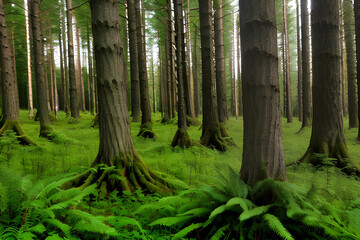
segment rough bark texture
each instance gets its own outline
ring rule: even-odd
[[[302,38],[302,91],[303,117],[302,128],[310,126],[311,122],[310,123],[311,117],[311,101],[310,97],[311,92],[310,81],[311,76],[310,73],[310,45],[309,30],[310,32],[309,25],[309,19],[308,0],[301,0],[301,21],[302,25],[301,30]]]
[[[347,70],[348,92],[348,104],[349,124],[349,128],[354,128],[358,126],[358,120],[357,116],[358,112],[357,94],[356,75],[355,49],[354,34],[354,11],[353,6],[351,0],[345,0],[343,5],[344,9],[344,23],[345,37]]]
[[[339,36],[340,48],[341,58],[340,63],[341,61],[340,70],[340,74],[341,72],[340,78],[341,84],[342,106],[343,116],[347,116],[348,114],[347,102],[346,97],[346,85],[345,71],[346,73],[345,66],[345,57],[346,59],[345,49],[344,38],[345,40],[344,31],[344,17],[343,4],[343,0],[339,0],[340,16],[340,20],[339,18],[340,24],[340,38]]]
[[[193,72],[194,88],[193,86],[194,92],[194,100],[195,112],[195,116],[197,119],[200,114],[201,109],[200,104],[200,100],[199,91],[200,93],[199,86],[198,72],[197,55],[197,36],[198,30],[196,24],[195,26],[194,39],[193,43],[194,45],[192,49],[193,67]]]
[[[223,24],[223,0],[214,0],[214,30],[215,52],[215,58],[216,80],[216,87],[217,99],[218,115],[220,126],[220,130],[223,137],[229,137],[228,133],[224,126],[228,118],[227,105],[226,86],[225,63],[224,47]]]
[[[176,47],[176,61],[178,81],[178,129],[172,141],[172,147],[178,146],[182,148],[190,146],[190,138],[187,132],[186,113],[185,109],[184,94],[184,75],[185,71],[184,71],[184,66],[183,62],[184,56],[182,56],[185,47],[184,40],[184,33],[182,29],[183,27],[182,0],[174,0],[175,24],[175,33],[176,39],[175,37]]]
[[[13,130],[19,137],[20,142],[24,144],[32,144],[36,145],[24,132],[18,119],[19,117],[19,97],[18,93],[17,80],[15,74],[15,70],[14,65],[12,59],[12,52],[10,51],[9,40],[7,34],[6,24],[3,1],[1,0],[0,1],[0,55],[1,83],[3,105],[4,107],[2,112],[4,120],[4,125],[0,129],[0,137],[7,130]]]
[[[269,177],[279,180],[286,180],[286,172],[282,145],[281,128],[280,103],[280,95],[278,65],[277,32],[276,25],[275,0],[256,0],[250,1],[244,0],[240,0],[240,34],[241,38],[243,58],[242,65],[242,80],[243,88],[244,118],[243,158],[240,173],[243,180],[250,185],[254,185],[259,181]]]
[[[27,53],[27,59],[28,79],[28,102],[29,114],[29,118],[31,118],[34,116],[33,107],[33,100],[32,79],[31,60],[31,40],[30,27],[31,29],[30,23],[30,19],[28,5],[27,0],[24,0],[25,14],[26,33]]]
[[[91,184],[96,183],[101,194],[105,194],[114,190],[123,191],[123,190],[132,191],[136,189],[146,189],[150,192],[169,193],[172,191],[165,181],[160,177],[150,170],[138,155],[134,147],[131,139],[125,86],[126,67],[120,33],[118,5],[116,0],[91,0],[92,26],[94,40],[95,54],[98,79],[99,103],[99,124],[100,142],[98,155],[92,165],[94,167],[99,164],[105,164],[109,166],[104,168],[98,167],[96,172],[88,171],[71,181],[64,184],[62,188],[76,187],[85,188]]]
[[[91,115],[94,115],[94,90],[93,92],[94,87],[94,83],[92,73],[93,72],[92,67],[93,69],[92,62],[92,54],[90,42],[90,36],[89,23],[87,19],[87,41],[88,59],[88,76],[89,94],[89,107]]]
[[[64,93],[64,109],[67,115],[69,114],[70,110],[70,100],[69,83],[68,64],[68,59],[66,39],[66,33],[65,31],[67,27],[65,23],[65,13],[63,13],[63,17],[62,15],[63,20],[61,24],[61,28],[63,44],[64,52],[63,50],[64,62],[64,72],[65,76]],[[65,4],[65,1],[67,0],[63,0],[62,3]]]
[[[241,53],[240,44],[241,46],[240,39],[240,21],[241,20],[237,21],[237,25],[236,29],[237,33],[237,70],[238,68],[237,74],[238,78],[237,81],[238,89],[236,89],[236,83],[234,83],[235,89],[235,99],[237,94],[237,100],[235,104],[236,105],[238,105],[236,110],[237,114],[238,115],[242,116],[243,114],[243,102],[242,98],[243,94],[242,88],[241,77],[241,56],[240,58]],[[235,80],[235,75],[234,77],[234,82]],[[236,64],[232,65],[235,66],[235,65]]]
[[[354,3],[355,20],[355,24],[356,44],[356,50],[357,70],[357,78],[358,96],[357,94],[358,100],[358,120],[360,123],[360,90],[359,92],[360,86],[360,0],[355,0]],[[359,127],[358,132],[357,140],[360,140],[360,129]]]
[[[297,18],[297,47],[298,57],[297,61],[298,65],[298,77],[297,88],[298,92],[297,92],[298,118],[301,123],[303,121],[302,98],[302,62],[301,45],[300,18],[300,6],[299,1],[301,0],[297,0],[296,2]]]
[[[343,120],[341,109],[340,76],[340,55],[339,32],[339,0],[325,0],[321,1],[314,1],[311,5],[312,10],[311,21],[312,25],[313,73],[313,118],[311,139],[309,147],[307,151],[300,161],[309,162],[313,164],[319,164],[319,156],[316,154],[322,154],[321,158],[334,158],[336,166],[341,168],[346,166],[351,161],[347,149],[344,135]],[[358,168],[351,164],[355,171],[359,173]]]
[[[136,30],[137,28],[136,24],[135,11],[135,0],[127,0],[128,14],[129,43],[130,61],[131,85],[131,113],[133,118],[132,121],[134,122],[138,122],[140,118],[140,96],[139,73],[138,57],[137,40],[137,34]]]
[[[214,51],[212,39],[213,39],[212,22],[212,0],[199,0],[200,21],[201,41],[202,69],[202,88],[203,110],[203,121],[202,134],[200,143],[205,146],[211,146],[223,152],[226,148],[220,132],[220,127],[218,117],[217,108],[216,85],[216,81],[214,61]]]
[[[142,24],[141,5],[140,1],[136,1],[135,6],[136,29],[137,39],[138,60],[139,72],[140,93],[141,111],[142,113],[140,131],[138,135],[146,138],[155,138],[156,136],[152,130],[151,113],[149,93],[148,80],[146,60],[145,40],[144,35]]]
[[[31,17],[33,36],[33,49],[35,62],[34,67],[35,65],[36,90],[37,96],[37,113],[39,117],[40,123],[40,136],[47,137],[49,138],[49,133],[51,130],[49,116],[48,112],[48,108],[46,80],[46,76],[44,68],[44,58],[43,39],[41,31],[40,6],[41,0],[28,1],[31,2]]]
[[[72,0],[66,0],[67,6],[67,24],[68,46],[68,57],[69,63],[68,61],[69,75],[69,83],[70,99],[70,103],[71,117],[76,119],[80,118],[79,111],[79,106],[77,90],[75,72],[75,67],[74,46],[73,32],[72,17],[72,11],[69,11],[69,9],[72,9]]]
[[[235,82],[235,78],[233,72],[233,64],[234,52],[234,48],[232,48],[232,50],[230,54],[229,61],[229,70],[230,74],[231,88],[231,98],[230,111],[232,116],[236,116],[236,96],[235,92],[236,92]]]

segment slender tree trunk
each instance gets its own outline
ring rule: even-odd
[[[153,113],[156,113],[156,93],[155,88],[156,90],[155,83],[155,75],[154,64],[154,60],[152,56],[151,61],[151,71],[152,83],[152,87],[153,103]],[[153,56],[153,51],[151,51],[151,55]]]
[[[164,107],[165,103],[164,92],[164,73],[163,68],[164,64],[162,63],[161,50],[162,52],[160,33],[160,28],[158,28],[158,45],[159,53],[158,57],[159,59],[159,64],[158,69],[159,75],[160,97],[160,102],[159,100],[161,115],[163,119],[164,113]]]
[[[259,181],[268,178],[273,178],[279,180],[286,180],[286,170],[282,145],[281,128],[280,95],[278,64],[277,33],[276,23],[275,0],[240,0],[240,31],[243,57],[242,66],[244,121],[243,158],[240,173],[243,180],[250,185],[254,185]]]
[[[286,77],[286,111],[287,122],[291,124],[293,120],[292,103],[291,85],[290,66],[290,59],[289,38],[288,28],[287,17],[287,1],[283,0],[283,10],[284,28],[285,46],[286,62],[285,60],[286,66],[286,73],[285,71]]]
[[[311,5],[312,10],[311,21],[312,25],[313,75],[313,119],[311,139],[309,147],[307,151],[300,161],[309,162],[313,164],[321,163],[322,158],[337,158],[336,166],[342,168],[352,162],[349,156],[344,135],[343,120],[341,111],[340,90],[340,68],[339,19],[339,0],[324,0],[322,1],[314,1]],[[358,174],[360,174],[359,169],[352,164],[351,169]],[[323,154],[322,157],[318,157],[312,153]]]
[[[78,87],[79,91],[78,92],[80,107],[83,112],[85,112],[85,103],[84,84],[82,71],[81,58],[81,47],[82,49],[80,42],[80,33],[79,29],[76,23],[75,29],[76,27],[76,34],[77,58],[77,62],[76,66],[77,66],[78,83]]]
[[[197,119],[200,114],[201,109],[200,104],[200,100],[199,91],[200,93],[199,84],[198,74],[197,53],[197,39],[198,29],[195,23],[194,25],[195,29],[194,36],[194,47],[192,48],[193,68],[193,72],[194,78],[193,76],[194,82],[194,98],[195,112],[195,116]]]
[[[72,11],[69,9],[72,9],[72,0],[66,0],[67,6],[67,24],[68,44],[68,48],[69,70],[69,79],[70,99],[70,103],[71,117],[77,119],[81,118],[80,117],[79,112],[79,104],[77,90],[75,72],[75,68],[74,47],[73,31],[72,16]]]
[[[223,0],[213,0],[214,6],[214,30],[215,52],[215,58],[216,80],[217,106],[218,110],[218,115],[221,135],[224,137],[230,137],[225,127],[225,124],[228,117],[227,108],[226,84],[225,65],[224,45],[223,26]]]
[[[1,80],[2,98],[4,109],[3,107],[2,112],[4,120],[4,124],[0,129],[0,136],[7,130],[13,130],[19,137],[20,142],[24,144],[31,144],[36,145],[26,134],[23,130],[18,118],[19,118],[19,99],[17,81],[15,73],[15,68],[10,49],[9,41],[7,31],[5,15],[3,2],[4,1],[0,0],[0,58]]]
[[[359,92],[360,86],[360,0],[355,0],[354,3],[355,20],[355,24],[356,44],[356,57],[357,67],[357,83],[358,91],[357,95],[358,99],[358,120],[360,123],[360,90]],[[358,134],[357,139],[359,142],[360,138],[360,127],[358,130]]]
[[[303,116],[302,118],[303,112],[302,107],[303,109],[302,102],[302,58],[301,45],[300,18],[300,6],[299,0],[296,1],[297,19],[297,41],[298,65],[298,81],[297,88],[298,92],[297,96],[298,106],[298,118],[301,123],[303,120]]]
[[[49,37],[50,45],[50,65],[52,80],[51,79],[52,87],[52,108],[53,106],[52,110],[53,110],[56,118],[57,115],[57,88],[56,73],[56,69],[55,62],[54,57],[55,59],[54,52],[51,27],[51,22],[48,23],[50,23],[50,27],[49,31],[50,31]]]
[[[126,81],[126,64],[124,60],[124,52],[121,41],[119,19],[118,4],[118,0],[91,0],[92,21],[96,63],[96,67],[98,75],[99,105],[99,132],[100,138],[99,151],[97,157],[92,165],[95,167],[99,164],[104,164],[115,167],[110,170],[103,170],[99,167],[97,171],[88,171],[80,175],[74,180],[67,182],[62,186],[63,188],[78,187],[82,189],[94,183],[97,183],[100,194],[105,195],[113,190],[124,191],[133,191],[137,189],[145,189],[150,192],[165,193],[173,192],[166,182],[156,174],[149,169],[136,152],[131,138],[127,102],[126,90],[124,86],[124,81]],[[114,175],[120,175],[120,178],[110,178]]]
[[[194,95],[194,86],[193,71],[191,65],[191,58],[190,54],[192,51],[191,39],[190,22],[190,0],[187,0],[187,8],[185,12],[185,21],[186,37],[185,35],[186,43],[186,52],[184,48],[184,50],[186,54],[187,72],[189,81],[189,88],[190,102],[192,114],[192,118],[195,118],[195,114]]]
[[[88,73],[89,97],[89,106],[91,115],[94,115],[94,89],[94,83],[92,73],[93,72],[92,67],[92,58],[90,40],[90,32],[89,19],[87,19],[87,42],[88,60]]]
[[[301,30],[302,38],[301,36],[302,44],[302,95],[303,113],[303,117],[302,128],[310,126],[311,114],[311,90],[310,83],[311,79],[310,68],[310,43],[309,30],[310,32],[309,25],[309,18],[310,16],[308,8],[308,0],[301,0],[301,21],[302,25]]]
[[[211,0],[199,0],[200,21],[201,41],[202,65],[202,75],[203,119],[203,123],[201,140],[201,144],[205,146],[212,146],[221,151],[225,151],[226,147],[221,135],[217,110],[216,81],[214,61],[214,52],[212,38],[213,40],[212,21],[212,13],[213,9]]]
[[[169,4],[171,5],[169,0],[167,0],[167,14],[165,19],[166,23],[164,24],[165,26],[165,76],[163,80],[163,90],[164,106],[163,104],[164,114],[161,123],[165,124],[170,120],[171,116],[171,105],[172,107],[171,100],[171,79],[172,75],[171,70],[171,48],[170,31],[171,27],[170,26],[170,22],[171,10],[169,10]]]
[[[230,75],[231,89],[231,100],[230,111],[232,116],[236,116],[236,102],[237,100],[235,94],[236,89],[235,88],[235,79],[233,75],[233,67],[234,49],[234,45],[230,54],[229,61],[229,71]]]
[[[241,42],[240,35],[240,25],[239,21],[236,28],[237,32],[237,74],[238,90],[236,90],[236,83],[234,83],[235,89],[235,99],[236,97],[236,92],[238,92],[238,97],[235,103],[235,106],[237,102],[238,104],[238,108],[237,106],[236,111],[241,117],[243,114],[243,103],[242,99],[243,93],[242,89],[241,76],[241,48],[240,50],[241,45],[240,40]],[[234,82],[235,80],[235,74],[234,76]],[[233,65],[234,67],[236,66],[234,65]]]
[[[340,75],[341,86],[342,104],[343,116],[347,116],[348,114],[346,99],[346,91],[345,64],[345,55],[344,38],[345,40],[344,31],[344,19],[343,4],[343,0],[339,0],[340,16],[340,38],[339,36],[340,46],[341,58],[340,62],[341,62],[340,70],[341,76]]]
[[[357,96],[356,75],[355,49],[354,36],[354,12],[352,2],[351,0],[344,0],[344,23],[345,37],[347,69],[348,91],[348,98],[349,120],[349,128],[354,128],[358,126],[357,110],[358,110]]]
[[[29,114],[29,118],[31,118],[34,116],[33,107],[33,102],[32,83],[32,79],[31,60],[31,52],[30,37],[31,39],[30,32],[30,25],[28,8],[28,4],[27,1],[29,0],[24,0],[25,12],[26,35],[27,51],[27,59],[28,79],[28,102]]]
[[[68,57],[67,52],[66,30],[67,26],[65,22],[66,21],[66,17],[64,13],[62,14],[62,20],[63,18],[61,25],[62,38],[64,51],[63,50],[64,66],[64,82],[65,80],[64,89],[64,109],[66,114],[68,115],[70,111],[70,99],[69,84]],[[62,8],[64,12],[66,8]],[[65,1],[62,3],[65,3],[66,0],[62,0]]]
[[[60,108],[61,110],[65,110],[65,100],[66,96],[65,91],[65,80],[64,67],[63,48],[62,44],[63,46],[61,31],[59,31],[59,42],[60,60],[60,64],[61,82],[61,87],[60,104]]]
[[[175,48],[172,46],[175,46],[175,37],[174,30],[172,12],[171,14],[172,9],[171,5],[170,0],[167,1],[169,1],[168,8],[170,12],[171,13],[167,13],[170,14],[169,23],[170,29],[169,27],[170,41],[170,49],[171,55],[170,59],[171,63],[171,79],[169,84],[169,88],[171,100],[170,102],[171,106],[171,118],[175,118],[175,109],[177,105],[177,101],[176,96],[177,96],[176,91],[176,78],[175,59]]]
[[[142,23],[141,9],[141,5],[140,1],[136,1],[135,6],[135,10],[137,30],[136,29],[137,35],[138,63],[139,67],[139,76],[140,90],[141,108],[142,116],[140,130],[138,136],[141,136],[145,138],[155,138],[156,136],[152,129],[151,113],[149,93],[148,80],[146,60],[146,56],[145,41]]]
[[[34,62],[35,67],[36,87],[37,98],[38,114],[40,122],[40,136],[49,138],[49,134],[51,131],[50,122],[48,112],[47,89],[46,74],[44,68],[44,58],[43,39],[41,31],[40,6],[41,0],[29,0],[31,12],[31,17],[33,37],[33,48],[35,63]]]

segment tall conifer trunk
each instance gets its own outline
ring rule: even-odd
[[[359,92],[360,86],[360,0],[355,0],[354,3],[355,23],[356,44],[356,48],[357,72],[357,84],[358,90],[357,94],[358,100],[358,120],[360,123],[360,90]],[[359,127],[358,132],[357,140],[360,140],[360,129]]]

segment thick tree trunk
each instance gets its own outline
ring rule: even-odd
[[[128,14],[129,43],[130,61],[131,85],[131,114],[133,118],[132,121],[134,122],[138,122],[140,118],[140,96],[139,73],[138,57],[137,40],[137,34],[136,30],[137,28],[136,24],[135,9],[135,0],[127,0]]]
[[[31,1],[31,17],[33,37],[33,49],[35,62],[35,66],[36,88],[37,98],[38,114],[40,122],[40,136],[49,138],[49,134],[51,130],[49,118],[48,113],[48,108],[46,80],[46,75],[44,69],[44,58],[43,39],[41,31],[40,6],[41,0],[29,0],[29,4]]]
[[[19,137],[20,142],[23,144],[31,144],[36,145],[25,133],[22,129],[21,125],[19,121],[19,97],[18,93],[17,80],[15,74],[15,68],[12,57],[12,54],[10,50],[9,41],[7,33],[6,24],[3,1],[0,0],[0,54],[1,84],[3,105],[4,107],[2,112],[4,120],[4,125],[0,129],[0,137],[7,130],[13,130]]]
[[[145,138],[155,138],[156,136],[152,129],[151,113],[149,93],[148,80],[146,60],[146,54],[144,32],[143,33],[141,10],[141,5],[140,1],[136,1],[135,6],[136,23],[137,29],[136,28],[137,36],[138,62],[139,68],[140,97],[142,117],[141,120],[140,132],[139,132],[138,136],[141,136]]]
[[[311,79],[310,70],[310,43],[309,30],[310,32],[309,25],[309,16],[310,18],[308,7],[308,0],[301,0],[301,20],[302,28],[301,26],[302,42],[302,95],[303,113],[303,117],[302,128],[310,126],[311,114],[311,90],[310,83]]]
[[[357,113],[358,109],[357,96],[356,73],[355,51],[354,34],[354,11],[353,6],[351,0],[344,0],[344,23],[345,37],[346,53],[347,69],[348,91],[348,99],[349,121],[349,128],[354,128],[358,126],[358,122]]]
[[[355,0],[354,3],[355,20],[355,24],[356,44],[356,50],[357,70],[357,83],[358,91],[357,95],[358,99],[358,120],[360,123],[360,90],[359,92],[360,86],[360,0]],[[360,140],[360,129],[359,127],[358,132],[357,140]]]
[[[286,59],[285,57],[286,69],[285,75],[286,77],[286,110],[286,114],[288,124],[293,122],[292,101],[291,85],[290,66],[290,59],[289,38],[288,28],[287,15],[287,1],[283,0],[283,11],[284,27],[285,47],[285,51]]]
[[[193,40],[194,45],[192,49],[193,67],[193,72],[194,88],[193,86],[194,92],[194,100],[195,112],[195,116],[197,119],[200,114],[201,109],[200,104],[200,99],[199,92],[200,94],[199,83],[198,73],[197,54],[197,37],[198,29],[196,25],[194,25],[195,27],[194,38],[194,42]]]
[[[302,107],[303,109],[302,102],[302,63],[301,44],[301,35],[300,28],[301,30],[300,23],[300,6],[299,0],[296,1],[297,21],[297,49],[298,57],[297,61],[298,65],[298,74],[297,91],[298,89],[297,96],[297,102],[298,118],[301,123],[303,120],[303,112]]]
[[[256,0],[250,1],[244,0],[240,0],[240,32],[243,56],[242,67],[242,75],[244,111],[244,128],[243,151],[243,158],[240,173],[243,180],[250,185],[254,185],[259,181],[268,178],[273,178],[279,180],[286,180],[286,170],[282,145],[281,128],[280,99],[280,94],[278,64],[277,33],[276,23],[275,0]]]
[[[227,106],[226,86],[225,63],[224,47],[223,24],[223,0],[213,0],[214,6],[214,30],[215,52],[215,58],[216,80],[217,106],[218,110],[218,115],[221,135],[224,137],[230,137],[225,127],[226,120],[228,119]]]
[[[176,39],[175,37],[176,47],[176,61],[178,81],[178,129],[172,141],[172,147],[178,146],[182,148],[191,146],[190,138],[187,132],[186,113],[185,109],[184,94],[184,83],[185,85],[184,78],[185,78],[184,73],[185,73],[184,68],[185,66],[183,61],[185,57],[181,55],[184,53],[185,45],[184,40],[183,21],[182,4],[182,0],[174,0],[175,25],[175,33]]]
[[[128,118],[128,111],[125,85],[126,68],[121,41],[120,32],[118,5],[117,0],[91,0],[92,18],[92,27],[94,39],[95,54],[98,77],[99,103],[99,130],[100,138],[99,153],[92,165],[94,167],[99,164],[106,164],[110,168],[98,168],[97,172],[88,171],[81,175],[76,179],[64,184],[62,188],[76,187],[85,188],[91,184],[97,183],[100,194],[106,194],[114,190],[123,191],[132,191],[138,189],[146,189],[150,192],[169,193],[172,191],[164,180],[149,169],[138,155],[135,149],[131,138],[130,129]],[[121,177],[114,178],[114,174]]]
[[[81,118],[80,117],[79,112],[79,103],[78,98],[76,81],[75,72],[75,67],[74,46],[73,30],[72,17],[72,11],[69,9],[72,9],[72,0],[66,0],[67,6],[67,26],[68,44],[69,74],[69,79],[70,99],[70,103],[71,117],[77,119]]]
[[[212,21],[212,0],[199,0],[200,21],[201,41],[202,69],[202,87],[203,109],[203,123],[201,140],[201,144],[205,146],[211,146],[223,152],[226,148],[221,135],[218,117],[217,108],[216,83],[214,60],[214,52],[212,38],[213,40]]]
[[[321,164],[323,158],[332,158],[336,159],[335,165],[341,168],[347,166],[351,161],[348,152],[344,135],[343,120],[341,109],[340,76],[340,56],[339,33],[339,0],[325,0],[321,1],[314,1],[311,5],[312,11],[311,20],[312,24],[313,74],[313,119],[311,139],[309,147],[307,151],[300,161],[309,162],[313,164]],[[360,173],[358,168],[352,165],[354,171],[358,174]],[[323,154],[320,158],[318,154]]]

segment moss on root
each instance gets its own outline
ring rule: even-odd
[[[189,135],[188,132],[180,128],[179,127],[172,141],[171,146],[174,147],[178,146],[182,148],[189,148],[191,145],[191,140]]]
[[[170,120],[169,116],[166,115],[165,114],[161,120],[161,124],[168,124]]]
[[[200,126],[201,124],[201,122],[194,118],[189,117],[191,116],[186,115],[186,122],[188,127],[193,126]]]
[[[57,120],[57,119],[54,112],[49,112],[48,115],[50,121],[53,122]],[[39,111],[37,111],[34,117],[34,121],[39,121],[39,116],[40,118],[39,114]]]
[[[0,136],[7,130],[11,130],[15,132],[21,144],[26,145],[36,145],[36,144],[23,130],[19,121],[20,120],[6,120],[4,123],[3,127],[0,130]]]
[[[64,183],[61,188],[64,189],[76,188],[83,189],[95,183],[100,195],[106,197],[110,193],[115,190],[120,192],[124,191],[128,191],[132,192],[138,189],[143,189],[150,193],[156,193],[164,195],[169,195],[175,193],[175,188],[169,184],[161,177],[148,168],[138,155],[136,154],[133,160],[129,159],[123,160],[115,160],[118,164],[115,166],[104,166],[104,164],[100,164],[69,181]],[[122,165],[127,162],[127,167]]]
[[[158,138],[156,134],[153,132],[152,128],[152,124],[150,123],[142,123],[140,127],[140,131],[137,136],[139,136],[145,138],[154,139]]]
[[[46,138],[49,140],[53,140],[54,139],[54,135],[50,134],[52,133],[52,128],[48,125],[41,125],[40,128],[40,135],[38,136]]]
[[[341,169],[345,173],[350,175],[353,174],[360,176],[360,169],[351,159],[348,153],[348,151],[344,143],[339,140],[336,144],[329,148],[329,143],[323,142],[319,148],[315,149],[314,147],[310,146],[306,152],[300,160],[295,163],[299,164],[303,162],[308,163],[315,166],[319,166],[327,164],[327,161],[331,161],[334,166]]]
[[[204,146],[214,148],[220,151],[225,151],[227,147],[227,145],[220,133],[220,130],[216,128],[212,128],[204,131],[200,141],[200,144]]]

